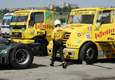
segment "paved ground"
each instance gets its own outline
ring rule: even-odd
[[[55,67],[51,67],[49,66],[50,60],[49,62],[49,57],[35,57],[34,62],[31,68],[29,69],[19,70],[15,70],[7,67],[3,68],[0,68],[0,80],[115,80],[115,63],[106,62],[102,63],[99,62],[93,65],[85,65],[87,64],[79,65],[75,64],[69,65],[67,69],[63,69],[60,65],[59,67],[60,63],[58,62],[56,62]]]

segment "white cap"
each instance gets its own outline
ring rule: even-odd
[[[61,21],[58,19],[57,18],[54,22],[54,24],[55,26],[59,24],[61,25]]]

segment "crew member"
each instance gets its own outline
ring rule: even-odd
[[[66,63],[64,59],[63,48],[64,48],[62,40],[64,33],[61,26],[61,21],[57,19],[58,20],[55,20],[54,24],[56,28],[54,29],[51,37],[53,42],[53,48],[52,53],[53,51],[52,56],[51,62],[50,66],[54,66],[54,61],[55,63],[57,53],[61,54],[60,55],[62,63],[62,67],[65,68],[66,68]],[[59,52],[57,52],[57,51],[58,51]]]

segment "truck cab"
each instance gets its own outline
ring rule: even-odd
[[[79,9],[73,9],[70,14],[68,21],[67,27],[64,29],[65,33],[65,34],[62,40],[63,40],[65,47],[63,51],[65,55],[65,58],[73,59],[74,60],[78,60],[79,63],[82,63],[82,61],[86,61],[87,64],[91,64],[95,62],[98,59],[104,59],[111,58],[115,58],[115,24],[115,9],[113,8],[81,8]]]
[[[47,39],[48,40],[51,34],[51,32],[54,26],[53,26],[52,22],[53,12],[48,10],[20,10],[15,12],[14,11],[14,15],[12,21],[10,25],[12,26],[12,40],[15,42],[19,42],[27,44],[30,44],[36,42],[36,41],[38,38],[42,38],[46,37]]]
[[[8,13],[4,14],[2,23],[1,28],[1,36],[5,38],[10,38],[11,36],[11,30],[10,23],[12,19],[13,13]]]

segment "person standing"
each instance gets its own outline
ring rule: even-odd
[[[56,28],[54,29],[52,34],[51,37],[53,42],[53,46],[52,55],[50,66],[54,66],[54,61],[55,63],[57,53],[61,54],[60,55],[62,63],[62,67],[64,68],[68,67],[66,65],[66,63],[64,59],[63,49],[64,47],[62,39],[64,34],[64,33],[61,26],[61,21],[57,19],[58,20],[55,20],[54,24]],[[59,52],[57,52],[57,51],[58,51]]]

